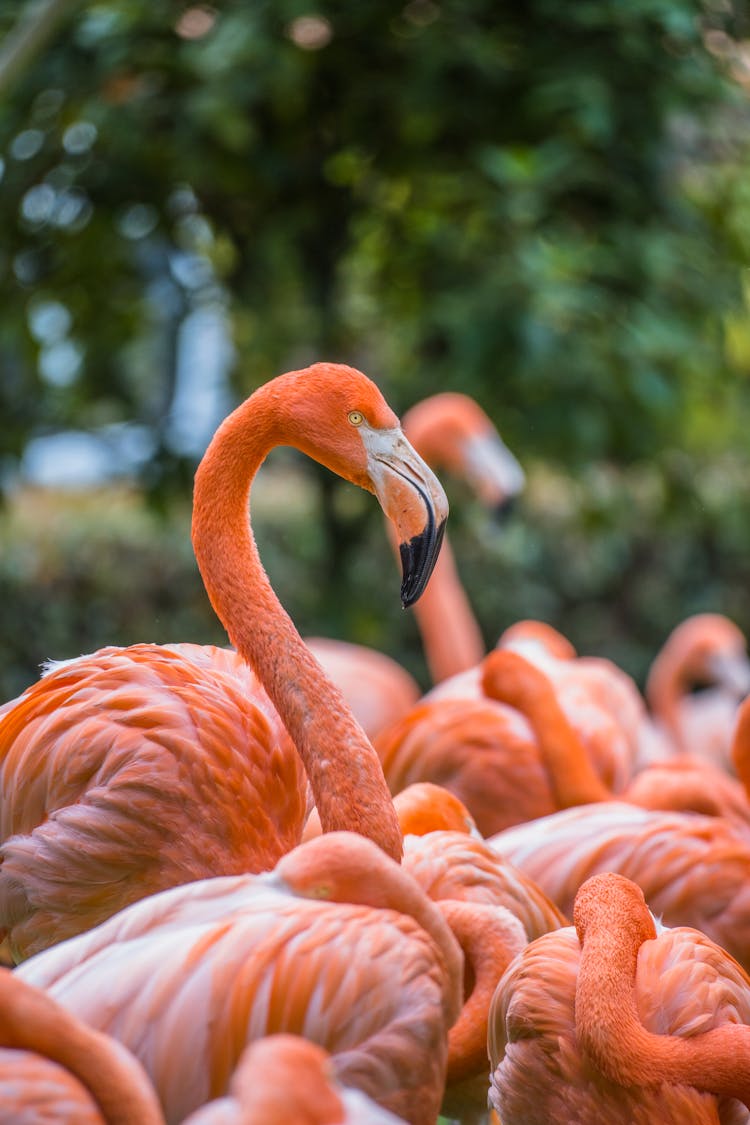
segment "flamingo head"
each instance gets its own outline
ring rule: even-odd
[[[358,370],[338,364],[320,363],[278,379],[283,397],[279,404],[279,415],[284,419],[280,443],[293,445],[340,476],[374,493],[385,513],[397,530],[403,573],[401,596],[404,607],[412,605],[424,591],[438,556],[448,513],[448,501],[438,479],[405,437],[397,418],[374,383]]]
[[[502,514],[511,508],[514,499],[525,487],[525,474],[519,462],[505,444],[487,414],[470,396],[454,392],[444,392],[426,398],[409,410],[403,418],[404,431],[416,449],[432,465],[446,469],[466,481],[485,505]]]

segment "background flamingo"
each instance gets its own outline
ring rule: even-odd
[[[494,698],[444,695],[431,693],[402,720],[376,738],[375,743],[391,791],[396,793],[413,782],[428,781],[448,787],[468,808],[482,834],[488,836],[514,824],[547,815],[561,806],[548,756],[529,720],[509,698],[503,700],[499,689],[503,678],[489,674],[485,681],[488,696],[495,678],[499,685]],[[635,750],[606,701],[600,702],[584,681],[577,679],[571,658],[565,661],[554,658],[561,665],[573,669],[565,680],[555,680],[555,696],[564,717],[584,749],[577,751],[586,765],[591,760],[591,772],[601,799],[626,785]],[[515,651],[503,648],[488,655],[485,662],[491,669],[496,659],[522,659]],[[480,691],[482,670],[472,671],[468,691],[473,693],[475,674]],[[549,630],[562,643],[565,639]]]
[[[731,771],[730,751],[738,703],[750,690],[750,665],[742,632],[731,620],[720,614],[705,613],[691,616],[675,627],[652,664],[646,686],[646,693],[655,729],[646,733],[643,751],[646,757],[690,754]],[[689,692],[696,684],[708,689],[694,695]]]
[[[265,383],[220,426],[196,473],[192,539],[206,589],[239,654],[148,645],[106,650],[55,669],[5,710],[0,721],[0,830],[3,840],[0,873],[0,922],[16,959],[89,927],[146,893],[204,875],[267,868],[301,836],[305,807],[301,769],[266,697],[242,667],[243,660],[253,668],[305,766],[324,829],[346,828],[367,833],[394,857],[401,855],[401,836],[377,757],[337,690],[325,676],[276,598],[261,564],[246,514],[251,479],[271,447],[281,442],[294,445],[352,481],[375,492],[402,539],[404,604],[411,604],[424,587],[438,551],[448,506],[436,478],[410,447],[378,389],[362,373],[341,365],[318,364]]]
[[[507,970],[495,994],[490,1018],[491,1102],[505,1125],[547,1125],[551,1121],[575,1121],[577,1125],[596,1125],[603,1121],[617,1125],[646,1125],[657,1121],[680,1125],[703,1125],[745,1121],[748,1116],[708,1093],[697,1091],[686,1074],[682,1085],[672,1085],[657,1063],[646,1086],[630,1073],[621,1084],[602,1068],[602,1041],[594,1051],[577,1018],[584,1001],[575,994],[583,957],[576,931],[571,927],[543,936],[525,948]],[[703,934],[690,928],[659,929],[658,937],[651,928],[652,939],[642,946],[629,988],[640,1020],[653,1037],[681,1037],[687,1055],[695,1034],[721,1027],[729,1041],[747,1031],[736,1024],[750,1020],[750,981],[735,961]],[[587,989],[590,1001],[601,1009],[609,1004],[609,964],[615,956],[616,934],[630,946],[638,921],[628,916],[622,933],[605,900],[601,911],[602,923],[613,930],[606,957],[597,957],[599,972],[592,977],[602,985]],[[727,1067],[717,1068],[715,1085],[705,1087],[723,1093],[719,1069],[731,1068],[733,1060],[726,1058]],[[625,1003],[616,1014],[620,1029],[626,1028]]]

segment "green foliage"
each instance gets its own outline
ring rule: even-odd
[[[211,304],[227,312],[236,351],[232,388],[239,397],[275,373],[323,357],[354,362],[378,379],[399,411],[439,388],[475,394],[522,460],[544,463],[571,508],[564,528],[544,505],[495,540],[456,508],[451,527],[489,638],[519,614],[552,617],[588,650],[620,645],[635,672],[674,621],[699,605],[745,612],[739,591],[741,467],[749,418],[750,304],[740,281],[750,262],[750,201],[742,40],[749,24],[745,0],[579,0],[497,4],[496,0],[318,0],[313,10],[300,0],[176,4],[171,0],[100,0],[79,6],[0,103],[0,418],[0,465],[13,467],[33,434],[131,420],[149,427],[157,450],[140,483],[161,507],[161,520],[124,509],[117,525],[73,521],[38,540],[26,565],[27,534],[10,515],[0,563],[10,633],[17,636],[10,691],[47,655],[69,655],[108,641],[153,637],[157,603],[178,614],[162,635],[205,640],[217,627],[192,608],[200,598],[183,523],[176,524],[171,496],[187,501],[192,466],[170,443],[167,418],[174,391],[178,330],[191,310]],[[375,511],[307,467],[308,511],[268,531],[265,547],[289,604],[307,630],[353,636],[396,652],[420,672],[418,646],[408,618],[367,597],[391,565]],[[718,476],[726,492],[712,509],[695,501],[712,459],[732,470]],[[17,0],[0,0],[0,32],[9,31],[20,13]],[[646,512],[629,492],[644,480],[658,503]]]
[[[599,653],[617,659],[642,685],[650,661],[672,627],[687,614],[707,609],[726,612],[750,635],[746,561],[750,552],[750,483],[743,460],[730,456],[702,464],[672,451],[657,461],[634,464],[624,470],[596,464],[574,478],[543,461],[531,466],[528,492],[513,517],[497,525],[458,488],[451,530],[460,568],[489,647],[508,624],[526,617],[545,619],[563,630],[583,653]],[[23,493],[0,518],[0,540],[9,546],[0,556],[0,592],[6,640],[0,670],[0,698],[9,698],[36,679],[41,661],[71,657],[104,645],[141,641],[227,643],[201,586],[189,543],[189,512],[185,504],[170,507],[167,518],[158,518],[131,492],[108,491],[82,498]],[[253,519],[264,564],[283,602],[305,635],[332,635],[375,646],[405,664],[427,688],[428,680],[413,616],[399,609],[399,572],[379,520],[363,526],[347,554],[345,595],[332,577],[317,495],[297,459],[279,453],[262,473],[254,490]],[[371,497],[349,486],[344,492],[347,517],[357,521],[376,506]]]

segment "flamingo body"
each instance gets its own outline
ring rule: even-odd
[[[575,895],[582,883],[594,873],[609,871],[618,872],[640,885],[652,910],[669,925],[690,925],[703,931],[745,966],[750,966],[750,849],[745,837],[720,818],[687,813],[654,811],[615,801],[569,808],[532,823],[515,826],[492,838],[491,847],[533,879],[567,916],[571,916]]]
[[[208,595],[238,654],[176,646],[136,646],[128,650],[107,650],[60,666],[0,713],[1,824],[0,933],[16,958],[89,927],[123,906],[162,887],[222,871],[253,870],[266,866],[299,840],[307,802],[300,766],[292,761],[283,724],[309,781],[324,831],[361,831],[396,859],[402,855],[402,837],[377,756],[344,699],[307,648],[277,598],[262,566],[248,517],[252,481],[268,453],[276,444],[292,445],[355,484],[375,493],[399,538],[403,567],[402,604],[411,606],[423,590],[439,552],[448,508],[436,477],[407,442],[391,409],[371,380],[351,367],[323,363],[273,379],[259,388],[220,425],[196,472],[192,529],[193,546]],[[239,668],[239,661],[252,668],[257,680]]]
[[[290,1032],[317,1043],[333,1055],[332,1071],[340,1082],[361,1090],[414,1125],[433,1125],[439,1107],[447,1059],[448,1028],[458,1016],[460,954],[443,919],[414,881],[369,843],[352,834],[333,833],[297,848],[271,874],[213,878],[178,887],[137,902],[93,930],[43,952],[15,971],[24,980],[37,985],[93,1028],[107,1033],[130,1049],[151,1077],[168,1121],[176,1123],[210,1099],[226,1095],[240,1055],[247,1043],[277,1032]],[[334,854],[355,892],[388,901],[391,881],[417,904],[419,919],[396,908],[321,899],[333,893],[335,869],[319,860]],[[286,885],[306,863],[318,872],[309,898],[292,893]],[[359,869],[350,865],[363,856]]]
[[[12,933],[12,953],[21,958],[80,931],[82,915],[91,926],[144,895],[212,874],[229,874],[267,869],[300,841],[308,795],[302,765],[277,714],[251,670],[234,652],[211,647],[138,645],[125,649],[111,648],[57,667],[35,684],[0,721],[0,833],[3,839],[0,873],[0,915]]]
[[[508,968],[497,989],[491,1010],[489,1036],[492,1071],[490,1100],[504,1125],[547,1125],[552,1121],[591,1125],[713,1125],[748,1121],[743,1107],[731,1106],[686,1085],[623,1086],[606,1078],[580,1049],[576,1034],[575,1001],[581,950],[573,927],[545,935],[526,947]],[[708,938],[689,927],[662,931],[655,940],[645,944],[639,956],[635,990],[636,1003],[643,1025],[655,1034],[686,1037],[727,1024],[750,1021],[750,982],[740,967]]]

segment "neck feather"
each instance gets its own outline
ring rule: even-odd
[[[274,593],[259,557],[248,516],[250,490],[255,474],[271,448],[285,442],[283,403],[271,382],[260,388],[221,425],[196,473],[193,524],[193,546],[210,601],[239,654],[252,666],[280,715],[300,755],[309,778],[324,831],[346,829],[366,835],[397,860],[401,854],[401,839],[396,817],[377,755],[340,694],[306,646]]]

